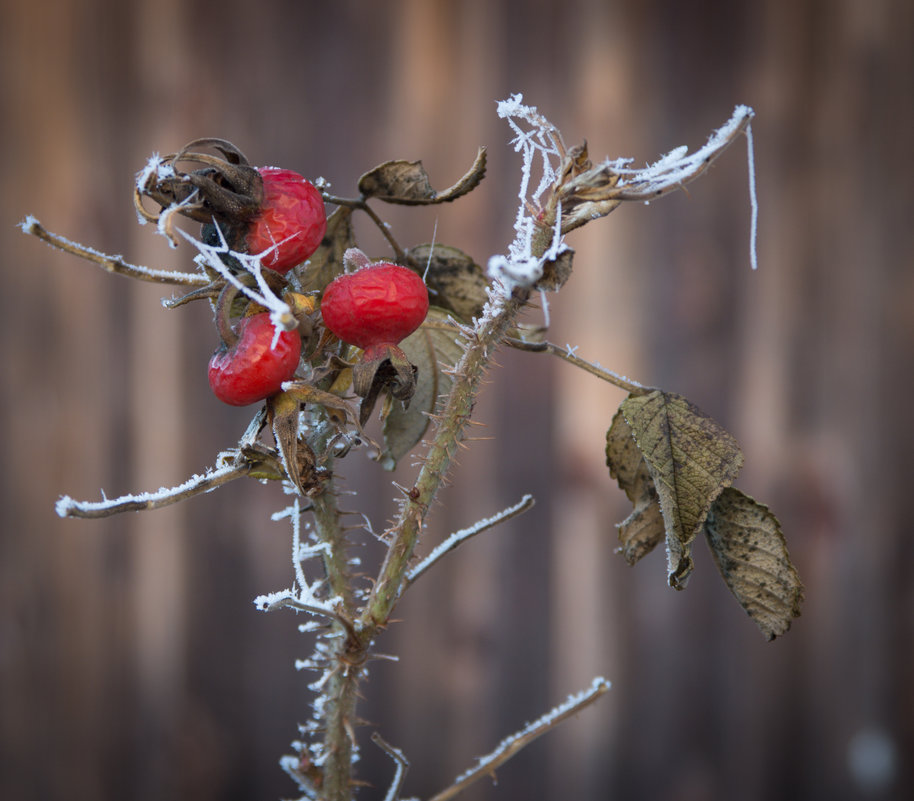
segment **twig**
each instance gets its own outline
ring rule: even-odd
[[[435,548],[428,556],[410,570],[406,577],[406,583],[410,584],[447,553],[455,549],[465,541],[482,532],[492,528],[500,523],[517,516],[531,508],[535,502],[531,495],[526,494],[518,503],[490,517],[479,521],[474,525],[456,532],[452,534]]]
[[[651,392],[650,388],[616,373],[601,366],[578,357],[572,347],[562,347],[548,341],[536,342],[529,342],[519,339],[505,337],[505,343],[517,349],[532,352],[543,352],[550,353],[634,395],[641,395]]]
[[[122,512],[156,510],[210,491],[229,482],[248,475],[253,467],[250,463],[239,464],[229,464],[201,475],[195,475],[182,484],[172,488],[163,488],[158,491],[124,495],[114,499],[93,502],[89,501],[77,501],[68,496],[62,496],[57,502],[55,509],[59,516],[88,519],[106,518]]]
[[[389,226],[385,223],[368,203],[364,197],[356,198],[342,198],[322,191],[322,197],[324,201],[336,205],[359,209],[367,214],[390,244],[395,253],[398,262],[406,264],[407,258],[406,253],[391,233]]]
[[[36,218],[29,216],[19,225],[22,231],[38,238],[47,244],[62,251],[90,261],[98,265],[108,272],[150,282],[191,286],[204,286],[210,283],[210,279],[202,274],[156,270],[127,263],[122,257],[108,255],[55,234],[44,228]]]
[[[589,689],[570,697],[562,704],[514,734],[506,738],[489,754],[478,759],[477,765],[458,777],[451,786],[432,797],[429,801],[447,801],[484,776],[494,776],[495,770],[536,739],[554,728],[595,701],[610,689],[610,683],[602,677],[596,677]]]
[[[395,773],[390,786],[384,798],[384,801],[398,801],[404,778],[409,767],[409,763],[400,749],[396,748],[385,741],[378,732],[374,732],[371,736],[371,740],[379,747],[389,755],[396,765]]]

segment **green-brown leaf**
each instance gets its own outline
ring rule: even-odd
[[[418,367],[416,390],[407,409],[395,402],[384,421],[383,432],[386,448],[381,457],[382,466],[389,470],[422,439],[429,424],[429,415],[434,412],[439,397],[449,393],[452,381],[451,376],[443,371],[453,367],[462,355],[463,347],[460,334],[448,320],[448,312],[431,306],[427,319],[420,328],[400,343],[401,348],[412,363]]]
[[[636,444],[645,461],[658,496],[666,531],[669,582],[675,589],[683,589],[692,570],[691,543],[704,524],[711,505],[725,488],[731,484],[742,465],[743,456],[734,438],[715,421],[683,397],[656,389],[644,395],[630,395],[619,407],[631,429]]]
[[[715,560],[728,587],[769,641],[789,630],[792,619],[798,616],[803,598],[803,587],[796,569],[790,559],[785,540],[778,520],[768,508],[732,486],[724,490],[712,506],[706,520],[705,531]]]
[[[327,227],[322,242],[301,271],[301,292],[321,291],[335,278],[343,272],[343,254],[355,245],[352,223],[352,208],[339,205],[327,218]]]
[[[468,322],[479,316],[486,301],[488,284],[483,269],[469,255],[454,247],[437,244],[422,244],[409,249],[407,253],[411,263],[425,278],[434,305],[450,310],[462,321]]]
[[[432,187],[427,173],[421,161],[394,160],[386,162],[364,174],[359,180],[358,189],[366,197],[374,197],[385,202],[408,205],[425,205],[452,201],[467,193],[477,186],[485,175],[486,165],[486,148],[481,147],[471,168],[456,184],[439,193]]]

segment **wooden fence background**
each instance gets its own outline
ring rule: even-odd
[[[406,793],[427,798],[512,731],[602,674],[613,681],[612,693],[473,790],[466,799],[888,799],[914,797],[914,598],[910,471],[914,447],[914,254],[911,139],[914,123],[914,5],[904,0],[772,3],[575,0],[403,0],[377,3],[214,0],[3,0],[0,45],[2,100],[2,456],[0,472],[0,798],[12,801],[278,798],[295,794],[276,762],[308,713],[306,680],[292,665],[310,649],[291,615],[257,613],[250,599],[290,584],[288,529],[268,519],[281,494],[253,482],[160,512],[96,522],[60,521],[53,512],[59,494],[89,499],[180,482],[236,440],[249,412],[221,407],[208,393],[203,370],[215,341],[204,309],[162,310],[160,288],[132,284],[42,246],[13,228],[27,213],[73,238],[148,265],[186,267],[189,256],[137,224],[130,200],[132,177],[153,151],[168,152],[201,135],[230,138],[258,162],[289,166],[350,193],[361,172],[389,158],[421,158],[442,187],[460,175],[481,143],[490,146],[490,174],[479,190],[451,207],[387,214],[404,242],[452,242],[482,260],[510,241],[519,163],[493,102],[519,91],[561,128],[570,144],[587,137],[592,153],[649,160],[677,145],[699,146],[739,102],[753,105],[761,220],[758,273],[749,271],[746,162],[739,145],[688,191],[648,206],[631,205],[572,236],[578,270],[551,306],[554,339],[629,376],[684,394],[726,424],[742,443],[747,459],[740,486],[778,511],[808,591],[803,614],[786,637],[768,645],[744,616],[701,551],[687,592],[668,590],[659,552],[630,570],[612,550],[625,503],[603,465],[602,436],[623,394],[538,355],[504,352],[478,407],[493,439],[472,446],[433,519],[429,542],[534,493],[535,511],[461,550],[410,592],[381,647],[401,662],[377,662],[364,689],[366,718],[412,760]],[[381,526],[392,508],[390,479],[357,453],[343,464],[358,504]],[[362,798],[380,799],[393,765],[368,742],[365,727]]]

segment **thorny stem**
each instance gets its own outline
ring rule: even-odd
[[[392,541],[367,604],[359,622],[365,628],[371,630],[385,626],[408,579],[408,566],[424,525],[425,516],[450,466],[451,460],[464,435],[464,430],[470,420],[480,383],[490,362],[492,352],[503,339],[529,298],[531,289],[518,287],[509,295],[503,294],[490,300],[495,307],[472,332],[463,355],[455,367],[453,384],[437,423],[438,427],[414,486],[404,499],[398,520],[392,532]],[[546,219],[531,241],[531,255],[535,258],[541,257],[552,244],[554,219]]]
[[[454,383],[438,422],[438,427],[414,486],[404,499],[398,521],[392,533],[392,540],[369,601],[360,621],[365,627],[385,627],[406,581],[408,566],[424,524],[425,516],[449,467],[454,453],[463,437],[463,432],[470,418],[480,382],[490,361],[491,353],[500,341],[529,297],[529,290],[520,289],[502,299],[500,307],[474,331],[463,355],[454,370]]]
[[[349,801],[352,796],[352,769],[358,681],[366,656],[366,650],[351,623],[355,608],[354,587],[346,556],[345,537],[332,478],[327,478],[320,491],[311,497],[314,526],[318,539],[329,546],[323,552],[323,564],[331,596],[339,598],[338,619],[334,620],[328,640],[327,656],[331,673],[325,691],[331,702],[326,705],[322,799],[326,801]],[[314,445],[319,447],[329,441],[330,426],[323,425]],[[327,465],[329,475],[332,471],[332,459]]]

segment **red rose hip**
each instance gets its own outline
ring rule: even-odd
[[[326,230],[326,214],[320,192],[308,181],[294,171],[272,167],[257,168],[263,182],[263,196],[258,213],[251,221],[245,237],[248,252],[255,255],[271,249],[262,259],[262,266],[284,274],[311,256],[320,244]]]
[[[301,339],[296,331],[280,331],[278,335],[268,313],[264,312],[240,319],[237,327],[238,341],[229,347],[223,346],[214,353],[209,363],[208,378],[214,394],[225,403],[237,406],[244,406],[264,399],[280,391],[282,383],[291,379],[298,365],[301,351]],[[273,348],[274,336],[277,340]]]
[[[325,326],[341,340],[364,350],[364,360],[380,358],[387,347],[396,345],[419,327],[427,315],[429,304],[427,289],[421,277],[411,270],[395,264],[380,262],[338,277],[326,287],[321,303],[321,310]]]

